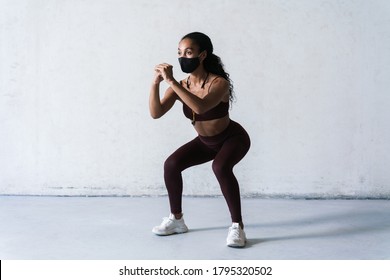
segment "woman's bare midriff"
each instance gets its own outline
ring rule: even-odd
[[[219,119],[210,120],[206,121],[196,121],[195,125],[194,126],[195,129],[199,135],[208,137],[209,136],[214,136],[219,134],[225,130],[228,126],[230,122],[229,114],[224,117]]]

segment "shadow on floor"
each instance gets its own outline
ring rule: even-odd
[[[351,212],[318,217],[313,217],[288,221],[283,221],[271,223],[247,225],[247,227],[255,228],[276,227],[298,227],[307,229],[308,233],[303,233],[281,236],[248,239],[248,247],[260,243],[284,240],[309,239],[314,238],[334,237],[356,234],[364,234],[386,230],[390,229],[390,214],[385,211],[368,211],[366,212]],[[316,232],[310,232],[311,228],[319,226],[325,227],[328,222],[329,226],[329,230],[323,230]]]
[[[361,212],[357,211],[324,216],[316,216],[300,219],[273,222],[269,223],[250,224],[246,224],[246,229],[263,228],[283,228],[284,232],[286,227],[299,227],[299,231],[305,230],[305,233],[299,233],[288,235],[269,237],[248,238],[246,249],[261,243],[285,240],[310,239],[316,238],[335,237],[356,234],[364,234],[386,230],[390,229],[390,214],[385,211],[371,211]],[[218,226],[214,227],[200,228],[191,229],[190,231],[193,232],[217,230],[225,230],[227,226]],[[311,229],[316,228],[319,226],[323,227],[316,232]],[[329,230],[323,230],[327,223],[329,226]],[[295,232],[293,228],[291,232]]]

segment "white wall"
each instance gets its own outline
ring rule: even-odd
[[[235,169],[243,194],[334,197],[345,196],[390,198],[390,132],[388,123],[390,119],[390,2],[386,0],[363,1],[336,1],[302,0],[298,1],[204,0],[197,1],[117,0],[0,0],[0,194],[77,195],[165,195],[162,170],[163,161],[177,147],[195,136],[189,121],[183,117],[180,106],[176,106],[168,115],[159,120],[151,120],[148,110],[148,94],[154,64],[168,62],[174,65],[177,78],[184,77],[178,68],[176,49],[179,38],[190,31],[203,31],[213,39],[216,54],[221,56],[234,82],[237,99],[230,116],[241,123],[251,135],[252,147],[248,155]],[[219,195],[220,191],[209,164],[184,171],[185,195]]]

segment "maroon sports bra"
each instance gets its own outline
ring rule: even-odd
[[[183,112],[185,116],[189,119],[193,121],[206,121],[210,120],[217,119],[224,117],[228,114],[229,108],[229,102],[221,102],[216,106],[208,111],[202,114],[198,114],[194,113],[192,109],[190,108],[183,102]]]

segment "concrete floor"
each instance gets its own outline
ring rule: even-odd
[[[185,197],[183,201],[184,217],[190,231],[185,234],[163,237],[156,236],[151,233],[152,227],[160,223],[163,217],[168,215],[167,197],[42,197],[0,196],[0,259],[12,260],[23,259],[61,259],[117,260],[180,259],[184,260],[239,259],[250,260],[255,259],[278,260],[390,260],[390,200],[303,200],[281,199],[260,199],[250,198],[242,200],[244,220],[248,239],[247,247],[243,249],[233,249],[225,246],[225,240],[230,223],[228,211],[223,197],[205,198]]]

